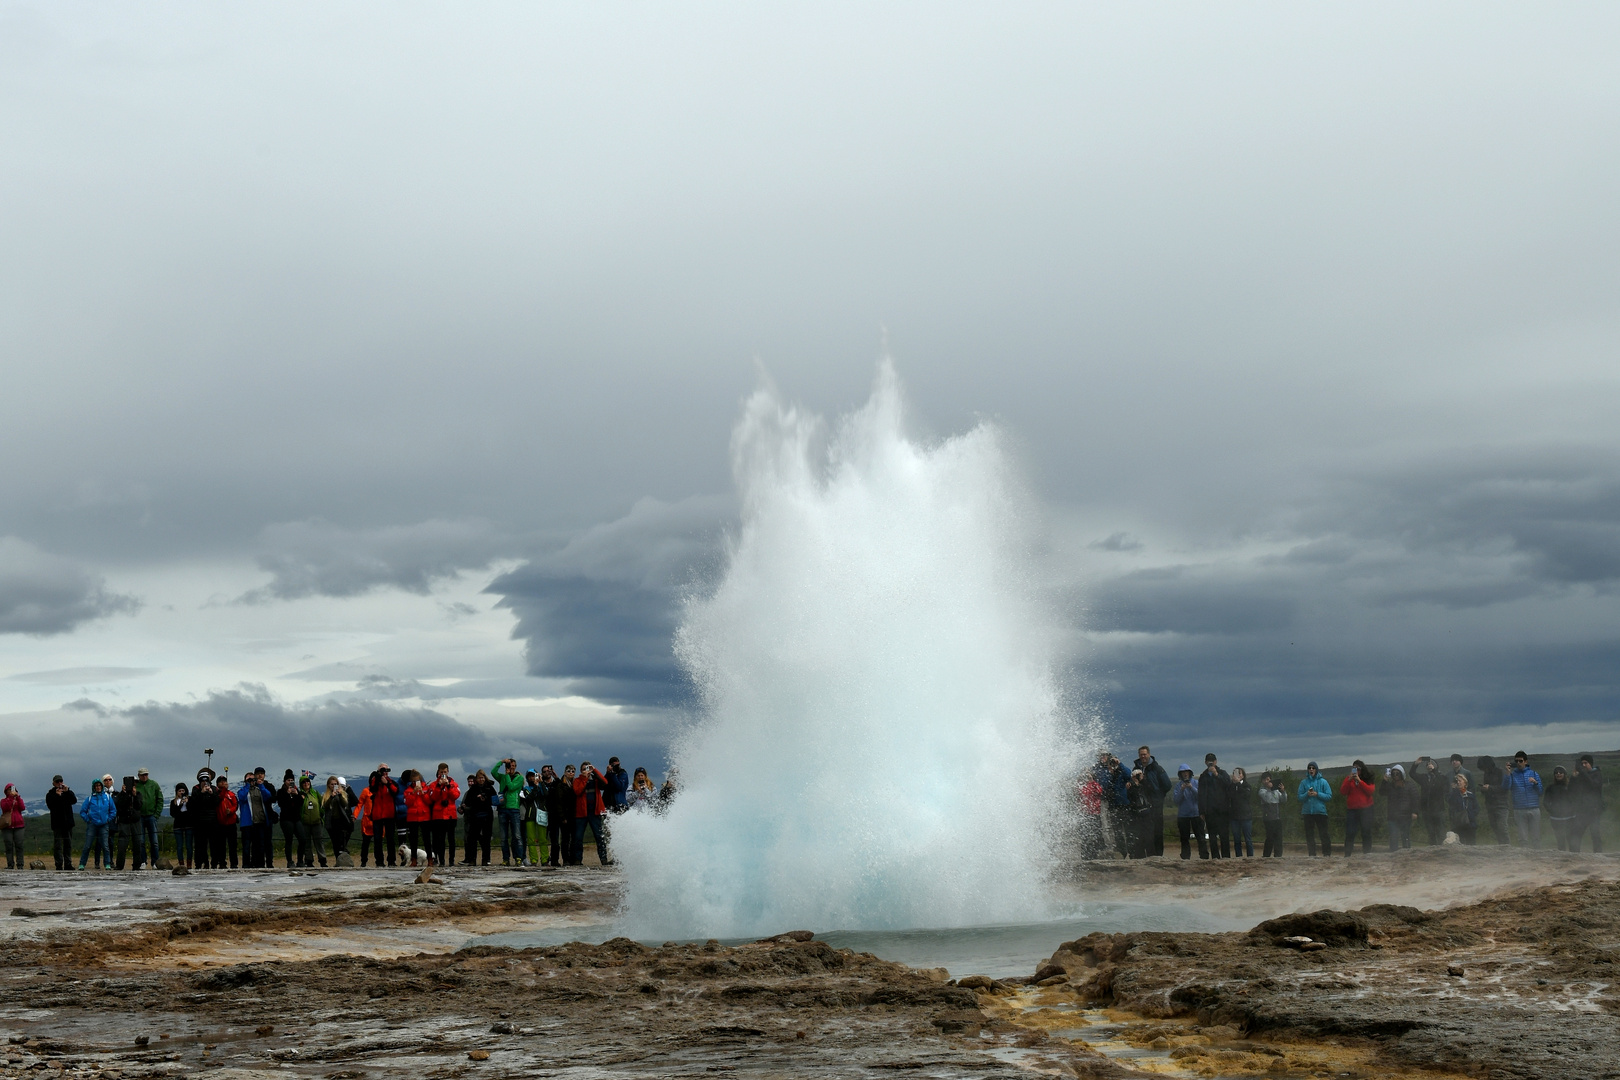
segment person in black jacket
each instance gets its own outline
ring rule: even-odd
[[[481,853],[483,866],[489,866],[491,859],[491,845],[497,790],[495,784],[481,768],[474,776],[470,777],[462,802],[462,812],[466,820],[465,865],[476,865]]]
[[[1219,768],[1216,755],[1210,752],[1205,758],[1206,768],[1198,780],[1199,809],[1208,832],[1212,858],[1230,858],[1230,830],[1232,803],[1231,780],[1227,773]]]
[[[548,814],[548,838],[550,846],[549,865],[556,867],[570,861],[576,800],[573,785],[575,770],[573,765],[566,765],[561,777],[556,777],[549,783],[546,798],[546,806]]]
[[[115,828],[114,869],[122,871],[125,864],[126,848],[129,852],[132,869],[142,870],[144,858],[142,820],[142,802],[133,776],[124,776],[122,788],[113,794],[114,802],[117,813]]]
[[[46,794],[46,804],[50,814],[53,837],[53,848],[56,871],[71,870],[76,866],[72,853],[74,822],[73,808],[78,801],[74,792],[66,786],[61,775],[57,775],[53,777],[52,787]]]
[[[1419,792],[1420,817],[1424,825],[1429,844],[1434,847],[1443,844],[1448,824],[1446,810],[1448,780],[1439,770],[1437,761],[1425,755],[1414,762],[1413,777]]]
[[[1172,782],[1167,773],[1152,754],[1149,747],[1144,745],[1138,748],[1138,757],[1132,769],[1142,771],[1154,809],[1144,818],[1144,833],[1147,843],[1146,855],[1163,857],[1164,852],[1164,831],[1163,810],[1165,801],[1172,788]]]
[[[187,809],[193,833],[193,845],[195,853],[195,866],[199,868],[224,868],[223,861],[216,863],[213,858],[214,840],[218,827],[217,818],[219,803],[219,796],[212,783],[214,773],[205,767],[196,774],[196,783],[191,791]]]
[[[1593,853],[1602,852],[1600,822],[1604,808],[1601,770],[1597,767],[1591,754],[1581,754],[1575,774],[1571,781],[1571,787],[1575,810],[1575,820],[1571,835],[1570,851],[1579,851],[1583,835],[1590,830]]]
[[[290,870],[302,861],[302,853],[295,854],[297,827],[302,808],[302,795],[299,791],[293,769],[285,769],[283,784],[276,792],[276,803],[280,829],[283,839],[287,866]],[[273,867],[273,843],[270,863]]]

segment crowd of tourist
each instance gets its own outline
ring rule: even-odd
[[[1296,785],[1268,771],[1252,782],[1242,767],[1223,771],[1215,754],[1206,754],[1201,772],[1180,763],[1173,778],[1144,745],[1128,768],[1111,753],[1102,753],[1079,785],[1084,858],[1097,858],[1111,846],[1120,857],[1139,858],[1164,855],[1166,804],[1174,809],[1181,859],[1190,859],[1195,845],[1200,858],[1254,857],[1253,827],[1257,812],[1262,828],[1261,857],[1281,857],[1284,807],[1292,799],[1302,820],[1308,857],[1332,855],[1328,808],[1336,798],[1345,804],[1342,851],[1352,856],[1359,836],[1362,854],[1370,853],[1376,828],[1375,807],[1382,803],[1381,818],[1390,851],[1412,847],[1414,829],[1421,824],[1427,844],[1477,844],[1484,828],[1497,845],[1509,845],[1512,831],[1524,847],[1540,847],[1544,815],[1560,850],[1579,851],[1587,837],[1594,852],[1602,851],[1600,823],[1604,808],[1602,774],[1591,755],[1582,754],[1571,771],[1559,765],[1545,781],[1529,764],[1526,752],[1517,752],[1504,769],[1490,756],[1477,757],[1471,771],[1460,754],[1453,754],[1445,766],[1432,757],[1420,757],[1411,766],[1391,765],[1380,776],[1359,759],[1335,788],[1312,761]]]
[[[166,837],[173,866],[190,869],[267,868],[275,865],[277,833],[286,867],[326,865],[351,865],[350,841],[358,835],[359,865],[448,865],[456,862],[458,825],[464,866],[492,864],[494,830],[499,826],[501,865],[581,865],[586,831],[592,834],[599,863],[609,865],[610,816],[635,811],[660,812],[675,795],[674,777],[655,789],[644,767],[628,773],[614,756],[600,772],[588,761],[566,765],[559,775],[551,764],[525,771],[510,756],[457,781],[447,763],[439,763],[431,779],[413,768],[397,775],[383,762],[361,784],[333,774],[318,784],[315,773],[285,769],[279,786],[272,785],[261,767],[236,782],[206,766],[197,772],[194,784],[175,783],[171,797],[144,767],[116,784],[111,772],[93,780],[83,801],[57,774],[47,795],[56,870],[155,868]],[[24,801],[11,784],[0,801],[0,832],[9,869],[23,867]],[[86,828],[82,849],[73,851],[78,817]],[[159,821],[167,813],[172,828],[160,834]]]

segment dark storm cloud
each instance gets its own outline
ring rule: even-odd
[[[637,706],[665,706],[686,701],[687,689],[675,662],[672,645],[682,597],[716,567],[722,526],[733,505],[728,499],[704,498],[669,504],[643,499],[622,519],[581,533],[560,550],[497,578],[487,589],[518,616],[514,636],[524,640],[528,674],[563,680],[571,692],[609,703]]]
[[[51,555],[15,537],[0,537],[0,633],[47,635],[66,633],[87,622],[116,614],[136,612],[141,606],[138,598],[110,591],[101,577],[86,570],[70,560]]]
[[[91,721],[68,736],[41,725],[13,733],[14,765],[26,777],[68,776],[81,796],[88,793],[88,780],[108,770],[118,777],[144,766],[168,785],[191,778],[205,762],[204,749],[214,748],[214,768],[230,765],[233,778],[260,764],[273,771],[278,782],[283,768],[307,768],[322,773],[363,774],[385,760],[398,771],[408,765],[423,768],[447,759],[485,764],[514,743],[496,740],[484,732],[433,709],[368,702],[300,707],[282,702],[258,686],[211,693],[195,703],[151,702],[120,710],[83,698],[63,707]],[[538,748],[522,746],[531,756]]]
[[[1326,484],[1315,500],[1292,511],[1299,534],[1267,537],[1269,544],[1291,544],[1284,553],[1126,572],[1096,583],[1086,624],[1098,632],[1092,670],[1121,729],[1164,741],[1191,729],[1229,738],[1296,740],[1304,733],[1391,735],[1420,730],[1488,730],[1507,725],[1591,725],[1620,720],[1620,592],[1611,585],[1620,571],[1620,470],[1604,448],[1533,450],[1422,462]]]
[[[272,581],[237,598],[239,603],[259,603],[312,596],[349,597],[388,587],[426,595],[434,583],[464,570],[486,566],[504,544],[485,522],[437,521],[367,530],[348,530],[320,521],[282,523],[264,528],[259,538],[258,566],[272,575]]]

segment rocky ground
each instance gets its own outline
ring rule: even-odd
[[[704,943],[643,945],[625,940],[520,950],[465,945],[476,936],[527,926],[600,925],[614,906],[618,885],[610,870],[449,872],[441,883],[417,884],[407,871],[250,872],[191,875],[26,873],[0,876],[0,1034],[11,1039],[0,1072],[54,1080],[207,1074],[225,1080],[296,1076],[356,1080],[408,1070],[432,1080],[527,1073],[576,1077],[662,1075],[1014,1077],[1038,1072],[1080,1076],[1620,1076],[1620,858],[1502,853],[1487,850],[1373,857],[1346,870],[1338,863],[1122,864],[1087,875],[1099,897],[1171,896],[1179,903],[1250,905],[1263,916],[1252,929],[1227,933],[1124,933],[1066,941],[1028,978],[1004,981],[912,969],[796,934],[738,946]],[[1403,888],[1458,897],[1454,906],[1427,912],[1404,902]],[[1318,894],[1340,899],[1359,878],[1362,903],[1317,911]]]

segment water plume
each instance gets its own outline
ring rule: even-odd
[[[1046,884],[1068,789],[1070,746],[1054,675],[1060,634],[1038,597],[1029,508],[998,431],[989,424],[929,445],[906,436],[899,380],[885,362],[869,403],[831,428],[762,389],[747,400],[732,439],[732,457],[742,510],[717,587],[688,603],[674,647],[701,694],[700,719],[672,750],[682,789],[664,816],[633,814],[615,820],[614,849],[626,872],[623,928],[639,937],[736,937],[798,928],[847,930],[967,926],[1035,920],[1046,916]]]

